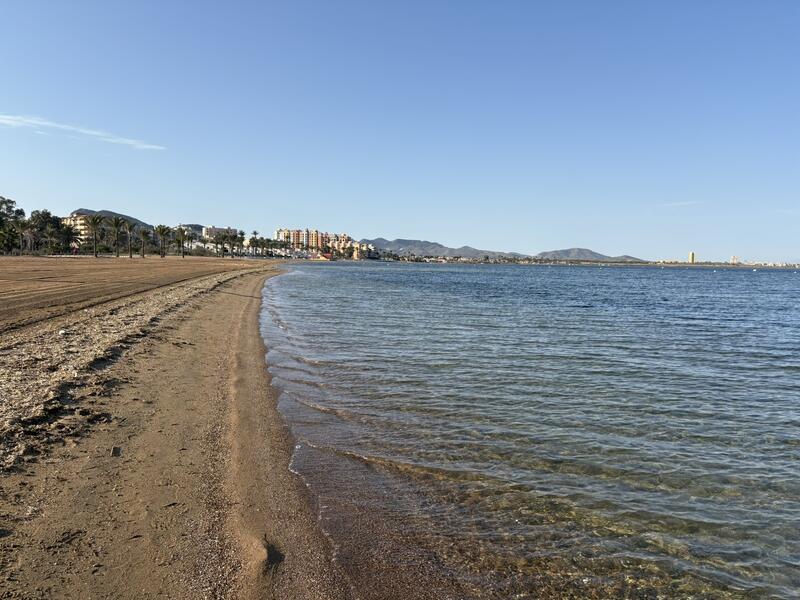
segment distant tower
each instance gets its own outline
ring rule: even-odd
[[[735,265],[737,265],[740,261],[739,257],[734,255],[734,256],[731,257],[730,264]]]
[[[692,252],[689,252],[688,261],[690,264],[694,264],[696,261],[696,255],[694,251],[690,251]]]

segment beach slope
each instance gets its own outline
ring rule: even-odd
[[[0,343],[0,367],[5,383],[33,378],[38,387],[7,386],[2,427],[4,468],[0,488],[0,596],[9,598],[104,597],[129,598],[350,598],[349,585],[330,560],[330,550],[318,528],[304,486],[287,468],[292,449],[290,436],[279,416],[264,362],[265,351],[258,326],[263,281],[278,271],[275,267],[243,264],[186,275],[184,265],[172,283],[163,281],[101,303],[82,300],[88,307],[66,312],[51,304],[37,315],[34,309],[25,311],[25,324],[16,319]]]

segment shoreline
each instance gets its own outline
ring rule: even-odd
[[[352,598],[351,586],[332,560],[330,546],[318,526],[307,488],[288,468],[294,442],[277,409],[277,395],[271,386],[259,324],[263,281],[279,271],[270,264],[255,269],[212,276],[206,291],[188,290],[186,298],[176,296],[174,308],[144,314],[125,335],[73,373],[73,381],[63,395],[44,401],[36,419],[20,420],[27,429],[16,434],[28,442],[15,465],[3,472],[0,489],[0,596],[12,598],[82,597],[261,598]],[[184,283],[95,305],[93,321],[102,321],[105,314],[125,314],[142,296],[157,303]],[[12,329],[17,341],[32,332],[40,336],[64,326],[69,317],[62,315]]]
[[[252,294],[243,309],[236,336],[239,341],[234,356],[231,383],[231,407],[227,437],[231,461],[227,482],[230,495],[238,499],[236,508],[229,516],[230,529],[238,536],[243,559],[243,575],[242,598],[270,598],[274,597],[343,599],[353,597],[349,583],[333,562],[329,543],[318,526],[312,498],[299,477],[288,470],[295,443],[277,407],[278,398],[267,369],[265,344],[260,332],[261,294],[266,278],[262,278],[248,288]]]

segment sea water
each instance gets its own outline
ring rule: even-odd
[[[293,265],[265,285],[262,321],[273,385],[280,391],[280,408],[297,442],[292,467],[307,483],[337,555],[349,555],[355,565],[371,548],[355,531],[370,524],[362,516],[379,513],[381,534],[424,549],[425,560],[476,597],[536,597],[574,592],[577,596],[752,597],[796,598],[800,587],[800,274],[790,270],[567,266],[345,263]]]

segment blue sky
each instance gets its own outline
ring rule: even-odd
[[[263,2],[104,2],[11,0],[0,7],[0,194],[15,199],[26,211],[42,207],[64,214],[78,207],[115,209],[153,223],[197,222],[270,232],[278,225],[345,231],[357,237],[420,238],[444,243],[529,253],[573,246],[650,258],[683,257],[693,249],[704,259],[726,259],[733,254],[752,259],[800,261],[800,3],[792,1],[545,2],[541,1]]]

